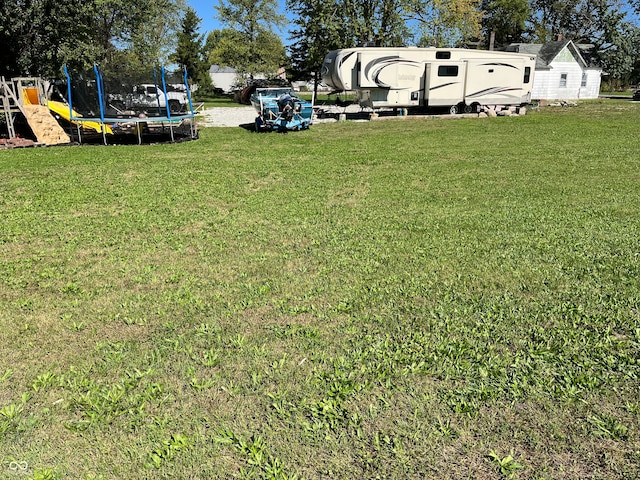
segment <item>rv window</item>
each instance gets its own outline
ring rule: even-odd
[[[454,77],[458,76],[458,66],[456,65],[442,65],[438,67],[438,76],[441,77]]]
[[[524,79],[523,81],[524,83],[528,83],[530,82],[531,68],[529,67],[525,67],[524,75]]]
[[[450,59],[451,57],[451,52],[449,51],[437,51],[436,54],[436,59]]]

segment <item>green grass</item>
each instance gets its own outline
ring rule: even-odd
[[[234,101],[233,96],[229,95],[218,95],[220,96],[204,97],[196,97],[193,102],[203,102],[205,108],[222,107],[240,107],[247,106]]]
[[[392,121],[321,124],[299,133],[257,135],[238,128],[204,129],[198,141],[173,145],[36,148],[0,152],[0,477],[23,478],[213,478],[300,479],[339,478],[626,479],[640,476],[640,284],[639,105],[626,101],[595,101],[572,108],[544,108],[518,118]]]

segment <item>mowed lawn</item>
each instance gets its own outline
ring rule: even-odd
[[[518,118],[352,122],[314,125],[308,132],[257,134],[238,128],[203,129],[199,141],[170,145],[57,147],[0,151],[0,478],[73,479],[504,479],[627,479],[640,477],[640,104],[628,101],[593,101],[571,108],[542,108]]]

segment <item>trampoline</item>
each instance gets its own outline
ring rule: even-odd
[[[186,69],[182,74],[178,82],[173,75],[173,83],[169,83],[165,68],[156,69],[145,77],[138,74],[135,78],[120,75],[116,78],[105,78],[99,67],[95,64],[92,70],[81,74],[72,75],[65,65],[64,70],[66,81],[66,96],[60,92],[63,102],[50,102],[50,108],[68,124],[68,132],[72,140],[81,143],[93,143],[101,141],[106,145],[110,143],[144,143],[158,141],[168,141],[172,142],[196,139],[198,134],[191,94]]]

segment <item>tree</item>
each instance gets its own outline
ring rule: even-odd
[[[531,5],[532,14],[530,20],[531,40],[541,42],[555,40],[560,37],[574,40],[574,42],[593,43],[596,39],[605,37],[618,28],[625,16],[618,0],[532,0]]]
[[[64,62],[76,66],[86,65],[97,51],[94,43],[92,30],[89,26],[91,17],[91,7],[85,3],[78,3],[73,0],[46,0],[40,1],[4,0],[0,5],[0,18],[4,19],[0,27],[0,43],[3,47],[0,51],[0,75],[8,77],[29,75],[51,77],[59,76]]]
[[[480,9],[480,0],[433,0],[426,2],[422,0],[410,0],[410,14],[412,19],[419,24],[420,37],[419,46],[451,47],[461,46],[472,40],[480,37],[482,13]]]
[[[186,70],[191,84],[198,84],[198,92],[201,94],[210,94],[212,89],[211,79],[208,72],[209,66],[208,59],[204,59],[204,48],[203,46],[204,36],[198,33],[201,20],[197,15],[193,8],[188,7],[185,11],[181,21],[181,29],[177,34],[177,46],[175,51],[170,57],[173,62],[177,63],[181,70]]]
[[[523,42],[526,29],[526,24],[530,14],[529,4],[527,0],[483,0],[482,5],[482,9],[485,13],[482,21],[482,25],[485,42],[485,46],[489,46],[489,40],[492,33],[494,36],[494,42],[495,46],[503,46],[513,42]]]
[[[339,5],[335,2],[320,0],[288,0],[287,7],[294,14],[293,27],[290,38],[292,42],[289,48],[289,56],[292,68],[291,74],[294,79],[305,80],[313,79],[315,91],[321,75],[320,69],[324,58],[328,51],[348,46],[351,42],[344,26],[344,22],[339,12]]]
[[[406,23],[407,11],[407,0],[343,0],[340,8],[344,13],[346,21],[345,25],[348,29],[345,36],[350,33],[352,45],[369,44],[380,46],[400,46],[405,45],[410,36]]]
[[[411,33],[405,21],[407,0],[288,0],[287,7],[294,15],[294,28],[291,34],[292,43],[289,50],[295,77],[307,79],[313,77],[316,85],[320,78],[320,69],[325,55],[332,49],[347,48],[365,44],[381,46],[403,46],[411,37]]]
[[[640,59],[640,28],[628,22],[623,21],[617,24],[617,28],[613,29],[603,37],[596,40],[595,47],[595,59],[607,74],[607,79],[610,90],[627,86],[638,82],[637,70]]]
[[[60,76],[63,64],[68,64],[71,69],[81,70],[97,62],[109,69],[109,63],[117,56],[119,63],[122,56],[118,52],[126,50],[142,64],[157,63],[165,59],[167,50],[173,42],[171,35],[172,25],[177,24],[177,17],[183,0],[4,0],[0,4],[0,17],[4,19],[0,28],[0,37],[3,47],[0,53],[0,73],[6,76],[35,75],[50,77]]]
[[[277,0],[221,0],[217,9],[217,17],[227,28],[220,31],[207,40],[207,44],[211,47],[210,59],[214,63],[235,68],[239,74],[251,78],[257,74],[265,74],[274,73],[287,62],[286,53],[281,40],[273,31],[277,28],[284,27],[287,22],[285,15],[277,13],[278,9]]]
[[[176,31],[175,26],[179,24],[180,16],[184,8],[182,0],[93,0],[94,12],[92,27],[101,49],[101,55],[95,61],[101,65],[104,71],[116,75],[122,68],[122,50],[127,52],[126,57],[132,60],[129,65],[131,70],[140,67],[147,71],[152,67],[168,63],[170,53],[176,42]]]

